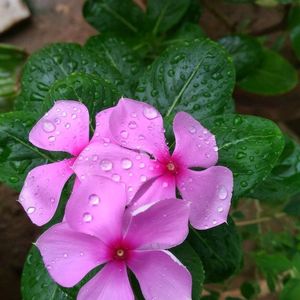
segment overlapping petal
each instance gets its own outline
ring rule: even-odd
[[[118,184],[107,178],[99,176],[93,176],[84,181],[73,192],[67,204],[66,211],[66,219],[72,229],[96,236],[105,242],[109,243],[114,241],[120,239],[121,235],[122,223],[125,206],[127,201],[125,189],[122,185]]]
[[[153,161],[151,161],[148,155],[144,153],[139,153],[119,146],[111,143],[106,145],[98,143],[91,143],[80,155],[73,167],[74,171],[80,179],[82,181],[89,176],[94,175],[98,175],[106,177],[118,182],[126,184],[128,199],[130,201],[141,185],[156,174]]]
[[[102,270],[97,274],[87,283],[81,288],[77,297],[78,300],[134,300],[134,296],[130,285],[128,277],[125,263],[116,262],[112,262],[104,266]]]
[[[138,280],[143,294],[146,299],[167,300],[165,299],[180,300],[191,300],[191,296],[192,280],[189,272],[172,254],[167,251],[144,251],[142,252],[135,252],[132,259],[130,260],[128,264],[130,268],[134,273]]]
[[[73,173],[71,167],[75,159],[68,159],[62,161],[36,167],[28,173],[24,185],[20,194],[19,201],[30,218],[32,222],[39,226],[43,225],[49,221],[53,216],[57,208],[63,187]]]
[[[139,207],[137,210],[132,212],[132,218],[125,236],[126,240],[135,248],[142,249],[167,249],[176,246],[184,241],[188,233],[188,221],[190,209],[188,202],[176,199],[166,199],[168,200],[160,199],[162,200],[155,203],[150,206]]]
[[[231,202],[233,186],[233,177],[232,173],[228,168],[220,166],[214,166],[202,171],[185,170],[177,179],[177,185],[183,198],[191,202],[190,219],[191,225],[197,229],[207,229],[226,222]]]
[[[128,148],[144,151],[154,155],[157,159],[163,154],[168,152],[168,148],[165,141],[163,123],[162,117],[158,111],[149,104],[129,99],[121,99],[116,107],[114,108],[110,118],[110,125],[111,131],[116,141],[121,145]]]
[[[42,254],[43,260],[48,271],[54,280],[64,287],[71,287],[78,283],[87,273],[97,266],[107,261],[109,251],[106,245],[98,239],[92,236],[82,233],[74,231],[65,223],[61,223],[56,225],[55,225],[41,235],[36,244]]]
[[[179,159],[185,165],[188,167],[198,167],[207,168],[216,164],[218,159],[218,149],[216,143],[215,136],[212,134],[190,115],[184,112],[180,112],[176,114],[174,119],[173,126],[176,142],[176,146],[173,155],[174,159]]]
[[[57,101],[54,105],[37,123],[32,129],[29,135],[29,139],[32,144],[40,148],[51,151],[61,151],[68,152],[73,155],[78,155],[83,148],[89,143],[89,114],[87,108],[82,104],[76,101],[71,101]]]

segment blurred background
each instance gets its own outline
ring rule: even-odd
[[[31,16],[25,15],[14,19],[19,23],[0,33],[0,43],[7,43],[24,49],[29,54],[52,42],[73,42],[84,43],[87,38],[97,32],[83,19],[81,11],[84,0],[71,1],[67,0],[27,0]],[[0,281],[1,299],[12,300],[22,299],[19,291],[22,268],[27,252],[38,233],[36,227],[32,225],[20,206],[16,201],[18,196],[15,192],[0,184],[0,259],[1,263],[0,274]],[[271,34],[270,43],[274,43],[281,32],[281,25],[285,13],[284,9],[247,5],[233,5],[219,1],[208,1],[203,1],[204,10],[200,25],[210,38],[217,39],[229,33],[230,27],[240,23],[247,19],[251,19],[251,29],[252,35],[261,35],[264,31]],[[297,139],[300,134],[300,85],[284,96],[260,96],[236,90],[235,95],[237,110],[242,113],[258,115],[273,119],[288,132]],[[287,42],[282,50],[285,57],[300,70],[300,65]],[[20,2],[14,1],[0,0],[0,20],[1,14],[6,14],[4,10],[8,2]],[[235,296],[234,285],[229,295]],[[271,296],[267,296],[263,299],[276,299]],[[138,1],[140,5],[144,6],[144,1]],[[222,10],[222,16],[218,15]]]

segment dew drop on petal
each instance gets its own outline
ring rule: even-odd
[[[106,159],[104,159],[100,162],[100,166],[103,171],[108,171],[112,170],[113,165],[111,161]]]
[[[43,130],[47,133],[49,133],[55,131],[56,127],[51,121],[44,121],[43,126]]]
[[[145,175],[141,175],[140,178],[141,182],[146,182],[147,178]]]
[[[130,129],[134,129],[137,128],[137,125],[135,121],[130,121],[128,125],[128,126]]]
[[[119,182],[121,180],[121,176],[118,174],[114,174],[113,173],[112,178],[115,182]]]
[[[196,132],[196,128],[194,126],[190,126],[188,130],[191,134],[195,134]]]
[[[156,109],[152,107],[145,107],[143,113],[146,118],[151,120],[152,119],[156,118],[158,117],[158,113]]]
[[[64,117],[68,116],[67,115],[67,113],[66,112],[62,112],[61,116],[62,115]]]
[[[127,139],[129,134],[128,133],[126,130],[122,130],[120,133],[121,137],[125,139]]]
[[[100,202],[100,197],[96,194],[91,194],[88,199],[89,200],[89,204],[92,206],[97,206]]]
[[[77,117],[77,115],[76,114],[72,114],[71,118],[74,119],[78,118]]]
[[[92,157],[92,161],[94,161],[94,162],[98,160],[99,156],[98,158],[98,155],[93,155]]]
[[[162,186],[165,188],[168,187],[168,183],[167,182],[163,182]]]
[[[139,135],[138,138],[140,140],[144,140],[145,138],[145,136],[143,135]]]
[[[227,199],[226,198],[228,194],[227,190],[223,185],[219,187],[218,195],[221,200]]]
[[[84,254],[83,252],[80,252],[80,255],[81,257],[85,255]]]
[[[65,126],[66,129],[69,129],[71,127],[70,123],[66,123]]]
[[[214,225],[218,224],[217,223],[216,219],[215,221],[214,219],[212,223],[214,224],[212,225]]]
[[[144,168],[145,167],[145,163],[141,162],[139,165],[140,168]]]
[[[63,257],[66,258],[68,257],[68,254],[66,253],[64,253]]]
[[[219,206],[221,207],[218,207],[217,211],[220,213],[223,212],[224,208],[223,210],[223,207]]]
[[[84,213],[83,216],[83,221],[86,223],[90,223],[91,222],[93,218],[91,214],[89,213]]]
[[[124,159],[122,159],[122,168],[126,170],[127,170],[131,168],[133,164],[131,160],[126,158]]]
[[[48,139],[50,142],[55,142],[56,138],[55,136],[49,136]]]
[[[213,149],[215,152],[218,152],[218,147],[216,146],[214,146]]]
[[[34,213],[36,210],[36,208],[34,207],[30,207],[27,209],[27,213],[30,214]]]

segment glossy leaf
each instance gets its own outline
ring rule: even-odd
[[[84,5],[83,14],[86,20],[94,27],[99,31],[103,33],[112,33],[122,35],[135,35],[140,34],[141,28],[144,27],[143,23],[145,19],[145,15],[139,7],[131,0],[87,0]]]
[[[265,95],[274,95],[283,94],[288,92],[294,88],[298,83],[298,77],[296,69],[283,57],[279,54],[273,51],[268,49],[264,49],[262,62],[259,68],[252,72],[242,80],[239,83],[240,88],[248,92]]]
[[[236,71],[237,80],[241,80],[243,78],[248,75],[248,73],[258,68],[262,60],[263,56],[262,47],[260,43],[255,39],[249,36],[241,36],[238,35],[234,36],[228,36],[223,38],[218,41],[229,53],[232,56]]]
[[[151,25],[153,36],[160,32],[166,31],[176,24],[184,15],[189,7],[190,3],[190,0],[168,0],[164,1],[158,0],[147,0],[147,14],[148,20]]]
[[[74,72],[78,72],[98,75],[104,79],[111,81],[115,86],[120,88],[120,90],[125,90],[124,83],[118,71],[107,61],[99,59],[92,53],[76,44],[54,44],[40,50],[31,56],[25,66],[22,79],[22,94],[16,106],[19,110],[25,110],[36,111],[42,114],[43,102],[52,84],[54,84],[56,80],[62,80]]]
[[[77,100],[86,105],[89,111],[90,119],[92,127],[95,128],[94,121],[95,123],[95,117],[98,112],[104,109],[115,105],[116,103],[122,95],[115,89],[113,85],[97,76],[98,75],[93,75],[81,73],[74,73],[62,79],[57,81],[51,86],[44,102],[44,106],[43,111],[48,111],[53,105],[56,100],[66,99],[73,100]]]
[[[268,176],[275,165],[282,152],[284,145],[284,138],[279,128],[272,121],[258,117],[229,114],[227,115],[217,116],[203,121],[202,123],[216,135],[217,144],[219,149],[219,158],[218,165],[223,165],[229,167],[233,173],[234,177],[234,196],[237,198],[243,195],[252,188],[258,184]]]
[[[292,44],[292,47],[297,58],[300,60],[300,23],[299,25],[292,29],[290,33],[291,40]]]
[[[133,89],[135,88],[137,83],[137,79],[144,68],[140,59],[136,54],[122,39],[108,35],[101,34],[97,36],[91,37],[87,42],[85,46],[88,50],[92,52],[95,56],[111,63],[119,73],[126,83],[129,86]],[[123,96],[131,97],[130,93]]]
[[[211,229],[203,231],[199,231],[194,229],[191,229],[188,239],[189,242],[202,261],[205,272],[205,281],[206,283],[223,281],[233,274],[240,268],[242,261],[242,253],[240,237],[231,218],[229,218],[228,224],[223,224]]]
[[[26,112],[11,112],[11,113],[0,114],[0,181],[5,183],[17,190],[20,190],[27,174],[31,169],[38,165],[53,161],[53,157],[48,153],[33,146],[28,140],[28,136],[29,132],[37,120],[36,115]]]
[[[298,278],[292,278],[294,279],[290,279],[285,285],[283,289],[280,294],[279,299],[282,300],[297,300],[299,299],[300,291],[300,279]]]
[[[271,203],[278,202],[282,203],[297,193],[300,193],[300,145],[287,136],[285,138],[285,147],[279,159],[271,173],[262,183],[258,185],[254,191],[249,195],[260,200],[268,201]]]
[[[202,40],[187,41],[179,45],[168,48],[149,68],[142,77],[137,88],[136,97],[138,99],[152,104],[164,115],[168,117],[179,111],[185,111],[202,118],[222,113],[229,108],[233,109],[233,104],[231,96],[234,85],[234,68],[230,59],[223,48],[217,44],[207,39],[200,39]]]
[[[192,276],[193,281],[192,292],[192,298],[193,300],[197,300],[199,299],[199,295],[201,295],[203,284],[205,278],[202,261],[201,260],[195,251],[187,241],[184,242],[184,243],[172,249],[171,252],[180,260],[182,264],[186,266],[190,272]]]
[[[8,110],[13,106],[13,101],[19,92],[19,78],[21,70],[27,56],[23,50],[10,45],[0,44],[0,113]]]

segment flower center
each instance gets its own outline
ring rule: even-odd
[[[126,250],[122,248],[119,248],[115,250],[114,258],[117,260],[125,260],[127,256]]]
[[[172,172],[175,171],[176,168],[173,162],[169,162],[167,165],[167,169]]]

